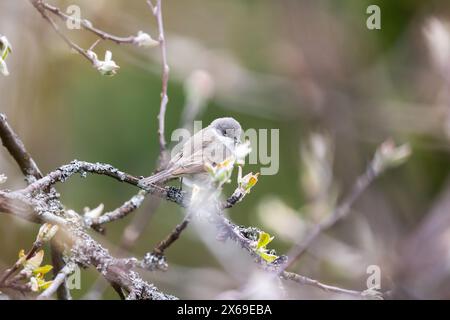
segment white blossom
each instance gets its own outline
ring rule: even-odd
[[[94,219],[100,217],[102,214],[104,209],[104,205],[102,202],[100,205],[95,208],[91,210],[92,209],[87,208],[87,210],[85,210],[84,216],[87,218]]]
[[[395,144],[392,140],[388,140],[381,144],[381,145],[377,150],[374,157],[373,164],[374,170],[379,173],[385,169],[391,167],[395,167],[405,162],[410,156],[412,151],[410,145],[408,144],[397,146]]]
[[[159,42],[155,40],[148,34],[142,31],[139,31],[133,42],[139,46],[148,47],[154,47],[159,45]]]
[[[115,63],[116,62],[112,60],[112,55],[111,51],[107,50],[105,53],[105,57],[103,61],[98,59],[96,53],[88,49],[87,54],[93,61],[94,67],[103,75],[111,76],[115,75],[120,66]]]
[[[53,225],[49,223],[44,223],[40,228],[36,240],[42,242],[46,242],[50,241],[57,232],[59,228],[57,225]]]

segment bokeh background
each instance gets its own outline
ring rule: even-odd
[[[185,109],[201,100],[198,113],[188,113],[206,124],[220,116],[233,116],[246,128],[279,129],[279,173],[262,177],[250,195],[230,211],[230,218],[239,224],[256,226],[276,236],[270,246],[282,254],[305,236],[309,226],[324,218],[348,191],[358,175],[362,173],[379,144],[388,138],[412,145],[413,154],[405,165],[387,172],[372,185],[356,203],[349,218],[339,223],[317,241],[292,270],[330,284],[357,290],[366,290],[367,266],[380,266],[382,291],[393,291],[396,297],[419,298],[450,298],[450,184],[448,178],[450,163],[450,81],[450,3],[446,1],[385,1],[207,0],[176,1],[166,0],[163,7],[169,64],[171,68],[165,138],[170,139],[171,131],[183,125]],[[161,83],[159,50],[141,48],[102,41],[95,50],[101,58],[107,49],[121,68],[115,77],[102,77],[86,60],[71,51],[27,1],[0,0],[0,33],[6,35],[14,50],[7,60],[10,77],[0,77],[0,112],[5,113],[43,171],[48,172],[74,159],[109,163],[131,174],[146,176],[154,170],[158,155],[157,128]],[[205,240],[199,227],[191,226],[167,252],[168,272],[143,273],[144,277],[165,291],[183,298],[344,298],[315,289],[283,282],[284,289],[264,279],[236,244]],[[174,204],[162,202],[155,212],[149,197],[139,210],[125,219],[107,226],[107,235],[95,237],[116,255],[142,257],[182,219],[183,211]],[[89,0],[53,0],[53,4],[63,9],[72,4],[80,5],[82,16],[101,29],[117,35],[131,35],[142,29],[157,38],[156,24],[144,1]],[[104,204],[106,210],[112,210],[135,193],[136,189],[104,177],[75,178],[58,186],[64,205],[78,212]],[[0,268],[5,268],[16,260],[17,252],[31,245],[38,227],[6,215],[0,215]],[[118,298],[108,286],[104,294],[92,290],[94,284],[101,287],[96,270],[82,270],[81,289],[72,291],[74,298]],[[10,178],[4,188],[15,189],[24,185],[23,177],[7,152],[0,149],[0,171]],[[146,230],[124,253],[118,250],[124,231],[133,221]],[[381,7],[381,30],[368,30],[366,9],[371,3]],[[85,49],[97,39],[87,31],[64,31]],[[244,171],[259,171],[259,165],[249,165]],[[224,191],[230,193],[235,186],[235,179]]]

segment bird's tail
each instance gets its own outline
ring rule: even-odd
[[[172,177],[172,171],[170,170],[164,170],[145,178],[141,179],[138,184],[141,186],[148,186],[152,184],[156,184],[166,182],[166,181],[171,179]]]

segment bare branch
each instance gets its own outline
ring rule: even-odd
[[[141,191],[123,204],[123,205],[112,211],[104,214],[98,218],[90,219],[85,219],[88,225],[94,228],[98,228],[107,223],[113,222],[114,221],[125,217],[132,212],[141,206],[145,198],[146,192]]]
[[[365,291],[359,291],[346,289],[334,286],[324,284],[316,280],[291,272],[283,271],[280,275],[282,279],[293,281],[299,284],[304,285],[312,286],[320,289],[327,292],[342,294],[345,294],[361,298],[365,297]]]
[[[73,49],[87,59],[91,64],[95,66],[96,61],[93,57],[89,55],[86,51],[79,46],[68,38],[59,28],[57,24],[55,23],[53,19],[48,16],[45,10],[44,4],[42,1],[38,0],[30,0],[33,6],[39,11],[42,16],[51,26],[55,31],[63,40],[69,47]]]
[[[65,266],[65,262],[61,250],[55,240],[55,238],[53,238],[50,243],[51,253],[51,257],[53,268],[53,281]],[[71,300],[72,298],[68,287],[65,282],[57,288],[57,296],[59,300]]]
[[[78,20],[71,16],[67,15],[58,8],[58,7],[42,2],[42,8],[51,12],[60,18],[61,20],[66,21],[70,20],[72,21],[79,22],[81,27],[88,31],[89,31],[96,35],[100,38],[104,40],[108,40],[116,43],[117,44],[135,44],[135,36],[121,37],[110,34],[97,28],[93,27],[91,23],[85,19]]]
[[[164,255],[165,250],[177,240],[188,225],[192,217],[193,212],[189,210],[188,212],[181,223],[176,226],[169,234],[166,238],[159,242],[157,246],[154,248],[153,253],[157,255]]]
[[[23,174],[27,177],[33,177],[37,179],[41,178],[42,174],[36,164],[27,151],[23,143],[15,133],[8,123],[5,115],[0,113],[0,136],[2,140],[4,146],[9,152],[13,157],[19,166]]]
[[[152,13],[156,18],[157,22],[159,35],[158,40],[160,45],[162,61],[162,82],[161,101],[159,115],[158,114],[159,126],[158,131],[160,150],[160,166],[164,166],[167,160],[166,150],[165,129],[165,115],[168,102],[169,101],[167,91],[168,91],[169,71],[170,69],[168,64],[166,48],[166,42],[165,38],[163,21],[162,8],[162,0],[157,0],[157,4],[155,8],[151,1],[147,1]]]

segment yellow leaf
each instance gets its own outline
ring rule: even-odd
[[[40,274],[44,275],[51,271],[53,268],[53,266],[49,265],[44,265],[46,266],[42,266],[35,269],[33,271],[34,274]]]
[[[271,237],[270,234],[267,233],[262,231],[262,232],[259,233],[259,237],[257,245],[257,249],[264,248],[272,241],[274,237]]]
[[[217,165],[218,168],[227,168],[231,166],[234,161],[235,160],[231,157],[226,159],[225,160]]]
[[[249,190],[254,186],[255,186],[258,181],[258,179],[259,173],[255,173],[257,174],[251,176],[246,187],[247,190]]]
[[[257,253],[265,260],[270,263],[277,259],[278,257],[278,256],[270,254],[269,254],[261,251]]]
[[[24,258],[25,257],[25,253],[24,249],[21,249],[19,252],[19,259]]]
[[[39,283],[39,288],[40,290],[44,290],[48,288],[52,283],[54,281],[48,281],[44,282],[40,284]]]

